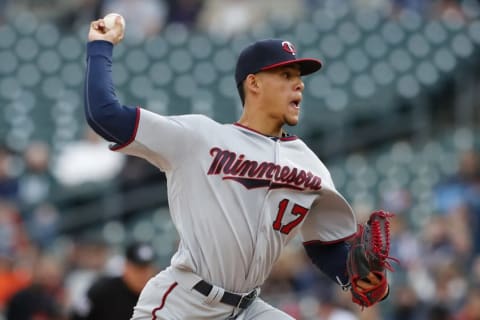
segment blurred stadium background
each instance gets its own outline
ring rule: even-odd
[[[388,302],[362,312],[350,303],[348,294],[337,291],[307,260],[298,241],[281,257],[263,291],[263,297],[299,319],[480,319],[480,191],[479,136],[480,6],[476,0],[297,0],[136,0],[1,0],[0,11],[0,320],[11,296],[36,278],[32,263],[41,256],[54,257],[63,279],[53,296],[67,314],[84,292],[88,283],[100,274],[118,271],[118,252],[131,240],[147,240],[156,246],[159,269],[167,266],[178,240],[168,213],[164,175],[145,162],[108,151],[107,145],[87,129],[83,114],[83,82],[88,22],[113,11],[124,15],[127,22],[127,38],[115,49],[113,74],[118,96],[125,104],[138,105],[163,114],[203,113],[221,122],[234,122],[242,111],[232,77],[236,56],[243,46],[256,39],[271,37],[285,38],[296,44],[300,55],[318,57],[325,62],[323,71],[307,78],[301,124],[290,130],[303,138],[329,167],[338,189],[351,202],[361,221],[371,210],[382,208],[396,213],[391,251],[403,262],[391,276],[392,292]]]

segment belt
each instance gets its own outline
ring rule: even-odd
[[[232,306],[237,307],[245,309],[252,304],[251,303],[255,300],[258,294],[256,288],[246,295],[242,295],[229,292],[225,291],[220,301],[221,302]],[[192,288],[206,296],[208,296],[210,292],[213,288],[213,286],[207,282],[203,280],[201,280]]]

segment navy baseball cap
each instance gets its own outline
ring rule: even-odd
[[[279,39],[266,39],[255,42],[244,49],[240,54],[237,61],[235,73],[235,78],[237,86],[250,74],[254,74],[259,72],[268,70],[276,67],[285,66],[291,64],[299,64],[301,75],[307,75],[317,71],[322,67],[322,63],[320,60],[312,58],[297,58],[296,54],[296,50],[294,46],[291,42]]]
[[[127,246],[125,255],[127,260],[134,264],[139,265],[147,265],[152,264],[155,260],[155,253],[154,249],[150,244],[143,242],[134,242]]]

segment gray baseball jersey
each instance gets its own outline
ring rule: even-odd
[[[171,265],[194,272],[208,282],[234,292],[247,292],[263,284],[285,245],[299,232],[303,241],[317,240],[331,242],[348,237],[356,231],[356,221],[352,210],[347,202],[336,190],[328,170],[313,152],[298,137],[271,138],[237,124],[221,124],[201,115],[163,116],[141,109],[134,141],[122,148],[122,152],[143,157],[166,173],[168,188],[168,198],[171,216],[180,237],[179,249],[172,258]]]

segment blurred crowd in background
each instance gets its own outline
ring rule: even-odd
[[[95,199],[95,192],[131,191],[145,185],[165,184],[165,177],[146,162],[109,151],[108,144],[86,128],[83,137],[54,153],[47,141],[33,141],[20,150],[0,143],[0,320],[58,320],[73,319],[73,312],[81,307],[90,286],[100,276],[121,274],[125,261],[123,254],[128,239],[116,240],[118,225],[109,225],[104,233],[90,233],[86,230],[67,229],[63,224],[63,208]],[[412,197],[417,190],[401,189],[382,193],[374,207],[390,210],[398,215],[392,222],[392,255],[402,262],[394,266],[396,272],[391,274],[391,293],[387,302],[362,311],[350,302],[350,295],[321,275],[306,258],[299,240],[288,248],[276,265],[262,292],[263,297],[298,319],[345,320],[353,319],[472,320],[480,319],[480,162],[477,121],[472,128],[466,128],[472,142],[451,150],[452,169],[439,177],[428,191],[433,197],[426,203],[432,213],[418,225],[411,226]],[[319,6],[335,6],[346,2],[365,9],[388,8],[392,20],[404,10],[413,10],[425,18],[446,14],[465,15],[459,0],[339,0],[331,1],[309,0],[298,1],[282,0],[41,0],[0,0],[0,26],[22,12],[30,12],[40,21],[54,22],[62,33],[73,32],[109,12],[119,12],[125,16],[129,35],[144,38],[161,34],[164,27],[173,23],[182,24],[192,31],[231,36],[243,32],[272,15],[280,19],[301,19],[306,12]],[[154,244],[169,255],[175,251],[177,238]],[[368,216],[368,209],[356,203],[355,207],[360,222]],[[95,186],[87,199],[73,196],[76,191]],[[166,267],[168,260],[157,260],[156,270]],[[15,308],[24,309],[25,317],[13,316]],[[325,158],[326,165],[334,164],[333,159]],[[452,123],[452,136],[458,128]],[[350,155],[346,153],[341,156],[346,160]],[[107,232],[111,237],[102,237]]]
[[[248,0],[144,0],[140,1],[118,0],[71,0],[67,1],[57,0],[1,0],[0,5],[3,22],[9,16],[14,16],[20,12],[27,10],[35,14],[39,19],[54,22],[63,30],[73,30],[110,12],[121,12],[128,21],[135,21],[128,31],[143,37],[157,34],[167,25],[173,23],[180,23],[191,29],[215,33],[230,34],[241,33],[264,21],[267,16],[289,19],[301,19],[304,14],[310,10],[326,3],[332,6],[336,6],[345,3],[352,3],[359,8],[375,9],[388,7],[394,15],[405,10],[412,10],[424,16],[442,15],[446,10],[461,12],[458,0],[342,0],[334,1],[312,0],[299,0],[295,1],[283,0],[266,0],[262,1]]]

